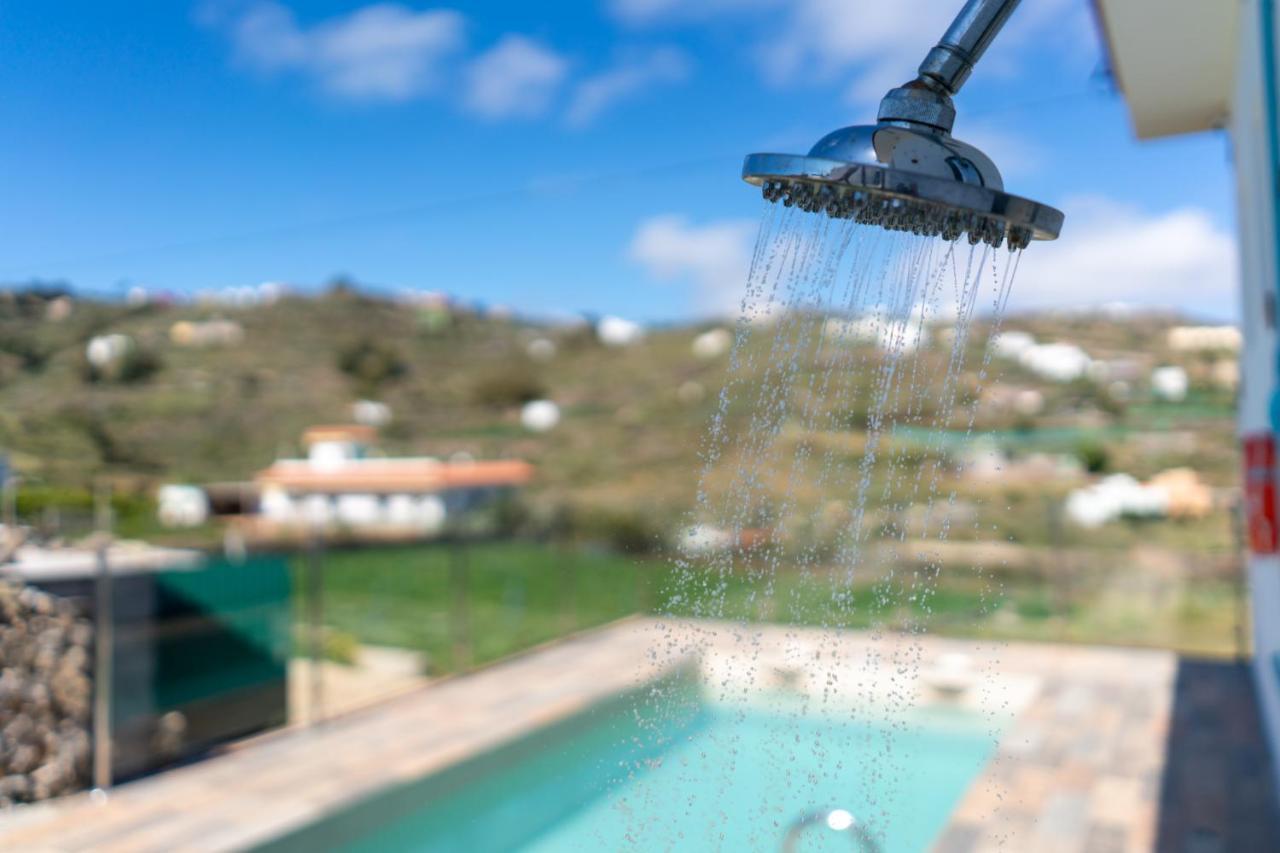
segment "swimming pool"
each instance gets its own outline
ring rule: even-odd
[[[881,835],[883,851],[926,850],[943,828],[952,809],[994,750],[996,735],[990,717],[954,709],[915,710],[889,723],[859,720],[846,709],[810,709],[786,697],[758,697],[744,705],[709,702],[694,684],[664,687],[655,701],[652,692],[623,696],[444,771],[370,798],[262,848],[277,853],[297,851],[535,851],[541,853],[593,850],[777,850],[791,822],[818,809],[845,808],[867,822]],[[848,838],[826,830],[807,834],[805,850],[852,848]]]

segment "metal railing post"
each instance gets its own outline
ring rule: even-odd
[[[465,672],[471,668],[473,655],[471,645],[469,611],[468,555],[465,542],[460,536],[451,540],[447,546],[450,552],[450,576],[453,595],[451,597],[451,622],[453,638],[452,649],[453,667],[456,672]]]
[[[113,588],[107,551],[108,546],[104,543],[97,548],[94,593],[95,661],[94,674],[93,739],[93,783],[95,792],[103,796],[112,785],[112,724],[111,717],[114,639],[114,627]]]
[[[562,633],[569,634],[577,630],[578,626],[578,607],[577,572],[575,563],[568,549],[562,546],[558,550],[560,560],[561,578],[563,586],[561,600],[561,625]]]
[[[104,534],[109,534],[113,532],[114,524],[114,513],[112,505],[112,491],[110,483],[105,481],[100,481],[95,485],[94,496],[94,525],[97,532]]]
[[[313,530],[309,542],[307,564],[307,608],[309,659],[308,665],[309,683],[309,695],[307,721],[308,725],[317,725],[323,721],[323,656],[323,562],[321,533]]]
[[[18,521],[17,512],[17,495],[19,483],[19,477],[5,474],[3,468],[0,468],[0,488],[3,492],[3,522],[8,532],[13,535],[16,530]]]

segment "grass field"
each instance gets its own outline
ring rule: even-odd
[[[324,554],[324,622],[336,630],[353,635],[363,643],[411,648],[425,653],[432,674],[458,671],[470,664],[483,664],[581,628],[597,625],[646,609],[642,590],[656,589],[660,578],[645,576],[661,571],[661,564],[643,562],[605,553],[585,553],[519,541],[458,546],[438,545],[333,551]],[[298,559],[298,602],[303,601],[305,559]]]
[[[634,558],[606,552],[518,541],[331,551],[324,555],[324,624],[364,644],[397,646],[424,652],[431,674],[445,674],[484,664],[569,633],[644,611],[684,616],[846,627],[922,630],[946,635],[1166,647],[1199,654],[1230,655],[1236,651],[1239,590],[1227,576],[1152,584],[1143,570],[1126,570],[1122,556],[1072,573],[1070,585],[1033,573],[949,567],[936,581],[927,581],[924,570],[903,570],[854,583],[851,596],[840,576],[823,573],[778,572],[776,576],[754,575],[749,570],[724,577],[680,571],[669,561]],[[299,618],[305,585],[304,560],[297,563]]]

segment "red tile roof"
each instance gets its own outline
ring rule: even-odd
[[[293,492],[354,493],[429,493],[455,489],[521,485],[530,481],[534,469],[529,463],[519,460],[504,460],[448,463],[430,459],[373,459],[352,461],[331,467],[318,467],[305,460],[286,460],[277,462],[257,475],[255,479],[261,486],[278,486]]]
[[[354,425],[319,425],[308,428],[303,435],[303,442],[307,445],[323,441],[352,441],[360,443],[371,443],[376,439],[377,433],[376,429],[370,426]]]

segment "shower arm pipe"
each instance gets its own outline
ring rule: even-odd
[[[968,0],[940,41],[930,51],[920,66],[918,81],[931,88],[951,96],[957,94],[972,72],[973,68],[1019,4],[1020,0]]]

